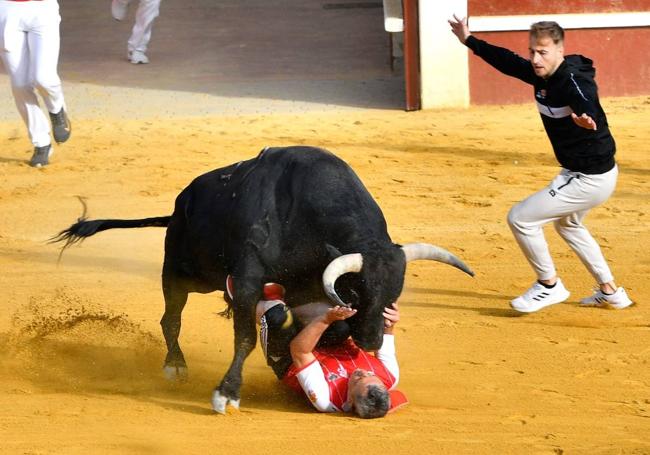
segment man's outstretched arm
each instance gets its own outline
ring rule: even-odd
[[[505,48],[492,45],[473,36],[469,30],[467,17],[459,18],[454,14],[453,19],[448,20],[452,32],[459,40],[463,44],[473,51],[479,57],[499,71],[509,76],[517,78],[532,85],[535,80],[535,74],[530,61]]]
[[[394,302],[390,307],[385,308],[383,313],[384,319],[384,333],[382,346],[375,354],[376,356],[394,377],[394,382],[392,388],[395,388],[399,380],[400,373],[396,355],[394,335],[394,328],[400,319],[399,312],[398,303]]]
[[[339,306],[328,309],[328,311],[311,322],[296,335],[290,344],[290,350],[294,366],[298,369],[297,378],[303,390],[316,409],[322,412],[332,412],[339,411],[331,401],[329,386],[322,369],[313,352],[315,347],[323,333],[331,323],[348,318],[355,314],[356,310]]]
[[[356,314],[356,310],[345,307],[336,306],[330,309],[325,313],[311,322],[298,333],[290,343],[290,351],[293,362],[296,368],[300,369],[313,362],[315,359],[313,352],[320,338],[327,328],[334,322],[340,320],[344,320]]]

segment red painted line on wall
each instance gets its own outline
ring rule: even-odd
[[[624,12],[641,11],[648,11],[650,7],[650,2],[646,0],[573,0],[569,1],[563,0],[492,0],[488,2],[483,0],[468,0],[468,9],[470,16],[486,16],[532,14],[555,14],[588,13]]]

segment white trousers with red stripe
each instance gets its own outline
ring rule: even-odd
[[[65,106],[61,82],[57,70],[60,45],[59,26],[60,20],[58,0],[27,1],[19,2],[0,0],[0,55],[10,79],[13,94],[17,108],[28,129],[30,139],[34,146],[45,146],[51,143],[49,122],[48,117],[40,108],[36,92],[39,92],[48,111],[52,113],[58,112]]]
[[[549,280],[557,275],[542,228],[546,223],[553,222],[556,230],[578,256],[589,271],[599,284],[613,281],[613,277],[599,246],[582,222],[589,210],[607,200],[615,189],[618,173],[618,169],[616,165],[613,169],[603,174],[592,175],[573,172],[563,169],[546,188],[536,193],[514,206],[508,214],[508,223],[521,249],[537,275],[537,280]]]

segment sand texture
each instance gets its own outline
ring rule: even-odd
[[[523,317],[510,310],[508,303],[535,279],[504,222],[510,206],[549,182],[558,170],[536,113],[530,105],[410,113],[374,110],[252,114],[165,119],[75,118],[73,139],[56,149],[52,165],[38,171],[27,166],[30,150],[19,121],[0,122],[0,137],[8,137],[0,157],[0,285],[3,309],[0,320],[0,437],[3,453],[30,454],[255,453],[338,453],[361,449],[371,453],[535,453],[650,454],[650,312],[646,303],[650,294],[648,159],[650,98],[604,99],[619,151],[620,178],[614,197],[590,213],[586,222],[601,245],[617,279],[638,304],[624,311],[577,307],[579,299],[589,294],[594,283],[578,259],[550,227],[546,231],[559,272],[572,294],[568,302]],[[158,323],[164,306],[159,281],[165,229],[113,230],[98,235],[67,251],[57,265],[59,247],[45,242],[82,213],[77,196],[85,197],[91,218],[135,218],[171,214],[176,194],[200,173],[253,156],[264,146],[306,144],[327,148],[348,161],[383,209],[395,242],[428,241],[453,251],[477,272],[473,279],[446,265],[419,261],[408,266],[396,339],[402,374],[400,387],[412,402],[405,408],[382,420],[364,421],[348,415],[322,415],[277,384],[258,346],[245,365],[241,409],[223,416],[212,413],[209,395],[229,366],[233,342],[232,322],[216,315],[225,307],[220,294],[191,295],[184,313],[181,341],[191,373],[187,385],[167,384],[161,370],[165,347]]]

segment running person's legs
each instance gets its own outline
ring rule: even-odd
[[[111,5],[111,10],[112,16],[116,21],[121,21],[125,19],[128,12],[128,7],[131,0],[112,0]]]
[[[35,87],[41,95],[50,117],[54,139],[58,144],[67,141],[70,136],[71,129],[69,120],[65,111],[65,104],[61,80],[58,74],[58,64],[60,49],[60,35],[59,31],[60,17],[58,10],[58,5],[56,1],[50,1],[44,4],[43,11],[35,19],[32,28],[28,34],[28,40],[30,52],[30,62],[31,78]]]
[[[51,148],[50,127],[46,116],[40,108],[35,89],[39,90],[49,111],[53,113],[59,112],[64,105],[61,84],[57,71],[60,38],[59,33],[60,16],[58,10],[58,3],[54,0],[39,2],[0,2],[0,29],[1,43],[0,56],[10,77],[15,103],[20,114],[27,127],[30,140],[36,149],[31,165],[47,165]]]
[[[17,109],[27,127],[30,140],[35,147],[41,147],[49,145],[51,141],[49,134],[49,125],[45,116],[39,105],[32,78],[33,71],[30,67],[32,63],[28,41],[29,29],[33,12],[31,5],[20,2],[0,2],[0,31],[2,39],[2,61],[10,77],[12,91]]]
[[[522,251],[534,270],[539,282],[552,286],[558,277],[543,232],[543,225],[553,221],[559,233],[576,252],[588,269],[597,280],[607,279],[612,282],[611,273],[598,245],[581,222],[588,210],[607,200],[615,188],[618,171],[616,167],[606,173],[598,175],[589,175],[562,170],[558,176],[547,187],[514,206],[508,215],[508,223]],[[554,290],[545,290],[543,284],[536,291],[532,292],[535,285],[522,297],[527,301],[526,305],[531,304],[538,306],[539,299],[547,299],[546,304],[558,303],[568,298],[568,292],[560,292],[557,296],[541,294],[553,294]]]
[[[154,21],[159,15],[160,0],[140,0],[138,8],[136,12],[136,18],[132,33],[128,41],[128,48],[129,58],[132,63],[148,63],[148,59],[145,54],[150,40]]]
[[[46,2],[48,9],[39,14],[28,34],[28,38],[30,53],[30,63],[31,75],[34,85],[43,98],[45,106],[50,113],[57,113],[65,106],[61,80],[58,74],[58,64],[60,49],[60,35],[59,31],[60,17],[56,2]]]
[[[583,210],[572,214],[554,221],[554,226],[559,235],[563,238],[576,254],[598,283],[607,283],[613,281],[613,276],[598,244],[586,228],[582,223],[583,218],[587,214],[587,210]]]

